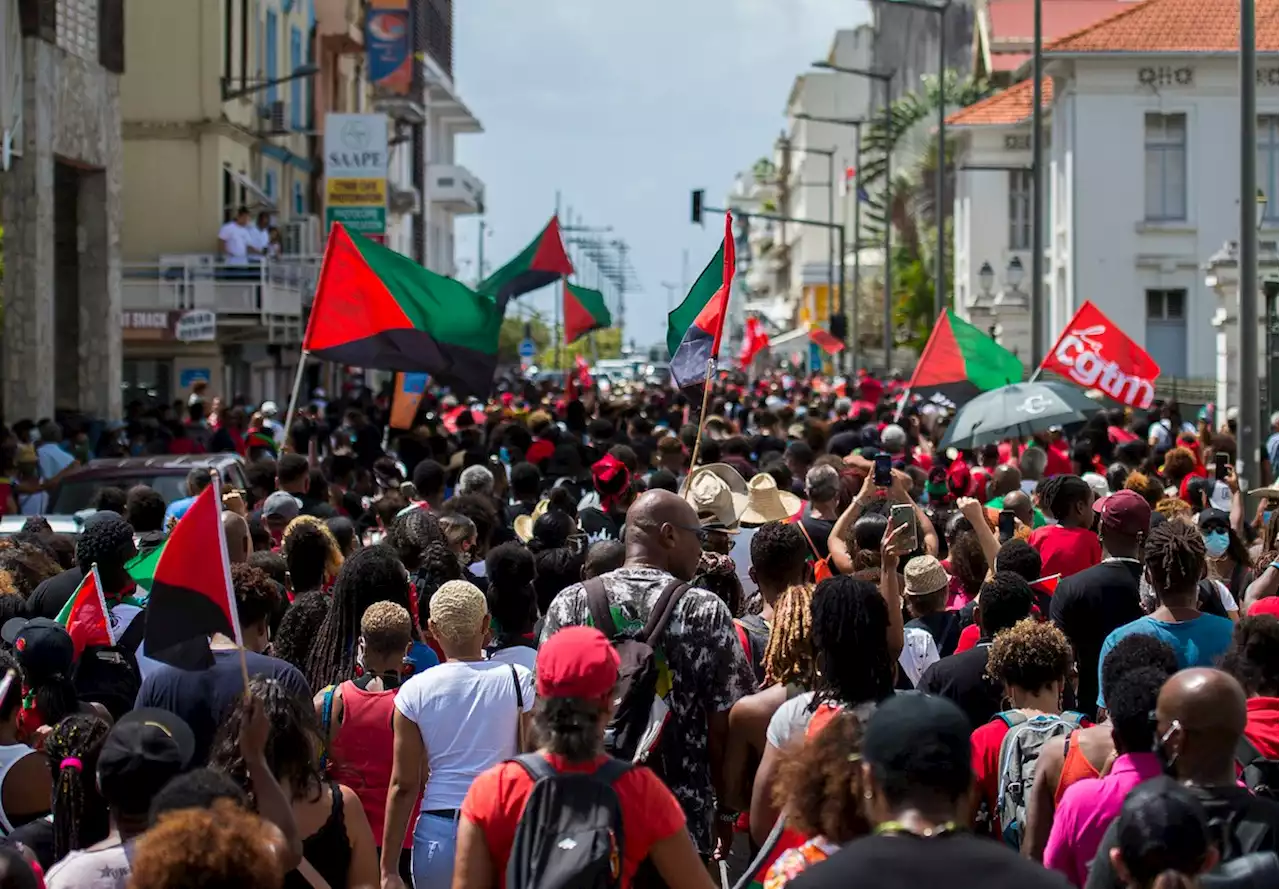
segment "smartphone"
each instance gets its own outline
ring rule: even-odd
[[[1227,477],[1229,462],[1229,455],[1226,453],[1216,453],[1214,457],[1215,469],[1215,478],[1219,481],[1224,481]]]
[[[892,484],[892,458],[890,454],[884,453],[878,453],[874,459],[874,483],[877,487],[886,488]]]
[[[1012,539],[1015,533],[1016,523],[1015,513],[1011,510],[1004,509],[999,513],[998,524],[999,539],[1002,543]]]
[[[907,530],[899,534],[897,539],[903,542],[913,550],[918,547],[918,537],[916,528],[915,509],[911,504],[894,504],[891,508],[890,521],[892,528],[907,526]]]

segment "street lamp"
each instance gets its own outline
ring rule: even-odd
[[[938,106],[935,183],[936,248],[934,310],[935,318],[941,313],[945,305],[946,259],[945,238],[945,206],[946,120],[945,84],[946,64],[946,46],[945,15],[952,0],[943,0],[937,3],[926,0],[887,0],[891,4],[930,12],[938,15],[939,34],[938,45]]]
[[[984,297],[990,297],[992,291],[994,280],[994,270],[989,262],[984,262],[980,268],[978,275],[980,289]]]
[[[1006,282],[1012,291],[1017,292],[1024,278],[1024,269],[1022,264],[1020,258],[1015,256],[1010,261],[1006,270]]]
[[[883,271],[884,289],[884,326],[883,330],[886,374],[892,369],[893,330],[892,325],[892,267],[891,263],[892,231],[892,151],[885,149],[885,213]],[[813,68],[864,77],[879,82],[883,88],[884,120],[886,140],[891,136],[893,129],[890,90],[893,72],[887,72],[840,66],[823,60],[812,63]]]
[[[827,157],[828,170],[827,184],[828,196],[828,220],[832,226],[828,231],[828,288],[827,297],[829,314],[836,290],[834,247],[832,243],[832,234],[835,224],[834,214],[835,162],[836,148],[824,149],[804,147],[798,148],[790,146],[790,139],[785,136],[778,141],[786,144],[785,152],[801,154],[809,154]],[[841,272],[837,311],[844,313],[843,279],[843,257],[841,257]],[[815,304],[814,323],[818,322]],[[797,119],[805,119],[802,115],[796,115]]]
[[[296,79],[307,78],[319,73],[319,67],[314,64],[305,64],[296,68],[286,76],[258,82],[249,82],[241,81],[242,85],[240,89],[231,90],[230,85],[233,80],[229,77],[224,77],[221,82],[223,102],[244,97]]]

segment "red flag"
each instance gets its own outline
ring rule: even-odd
[[[828,331],[822,328],[816,327],[810,329],[809,334],[810,341],[816,344],[825,352],[829,355],[834,355],[842,351],[845,347],[844,343]]]
[[[1147,409],[1154,399],[1154,384],[1160,373],[1160,368],[1147,352],[1131,339],[1090,301],[1085,301],[1063,331],[1054,346],[1045,356],[1041,369],[1055,372],[1086,388],[1098,389],[1110,397],[1129,406]]]
[[[110,647],[116,644],[112,631],[109,614],[96,562],[56,618],[56,622],[65,627],[73,642],[75,654],[77,660],[88,646]]]
[[[744,333],[744,337],[738,360],[740,369],[746,369],[758,354],[770,346],[770,338],[757,316],[751,316],[746,319]]]
[[[1062,577],[1061,572],[1057,574],[1041,578],[1034,581],[1030,584],[1033,590],[1051,596],[1055,593]]]
[[[575,358],[574,366],[566,372],[566,380],[565,401],[569,402],[580,398],[583,391],[590,389],[592,382],[589,365],[580,353]]]
[[[217,632],[243,644],[223,529],[219,478],[215,475],[212,483],[202,492],[172,530],[158,562],[147,606],[144,651],[150,657],[186,669],[198,669],[213,662],[207,638]]]

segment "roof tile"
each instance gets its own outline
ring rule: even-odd
[[[1126,7],[1117,13],[1046,45],[1044,53],[1073,53],[1102,52],[1131,53],[1186,53],[1233,52],[1239,49],[1239,0],[1145,0]],[[1280,50],[1280,18],[1278,14],[1278,0],[1256,0],[1257,50],[1273,52]]]
[[[1031,118],[1033,98],[1033,82],[1028,79],[956,112],[946,119],[947,126],[984,126],[1013,125]],[[1048,107],[1052,100],[1053,90],[1052,78],[1044,77],[1042,81],[1041,108]]]

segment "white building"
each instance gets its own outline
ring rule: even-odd
[[[1045,47],[1049,131],[1044,184],[1049,218],[1045,230],[1046,346],[1086,299],[1091,300],[1161,365],[1163,378],[1210,380],[1217,374],[1216,345],[1212,322],[1220,302],[1205,282],[1204,264],[1225,242],[1238,237],[1238,6],[1231,0],[1145,0]],[[1016,169],[970,170],[961,174],[956,201],[955,281],[958,311],[1002,325],[1005,344],[1026,354],[1031,340],[1024,312],[1009,297],[1005,271],[1014,257],[1030,272],[1029,174]],[[1030,84],[1025,82],[953,116],[953,124],[963,129],[960,167],[1029,166]],[[1275,239],[1280,138],[1278,133],[1276,5],[1259,5],[1258,184],[1269,197],[1261,238]],[[986,302],[981,270],[989,262],[996,284]]]

